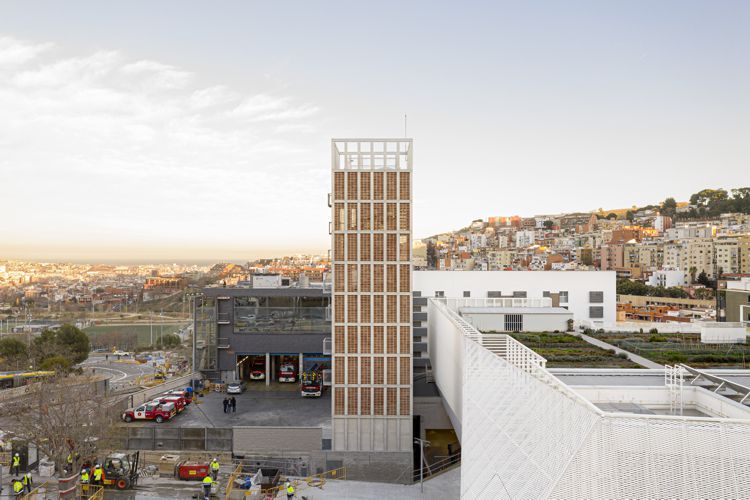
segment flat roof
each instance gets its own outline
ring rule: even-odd
[[[565,314],[572,315],[572,312],[562,307],[459,307],[459,313],[500,314]]]
[[[572,368],[548,368],[550,372],[567,385],[572,386],[664,386],[664,373],[662,369],[619,369],[605,368],[601,369],[589,368],[576,369]],[[706,372],[732,381],[743,385],[750,386],[750,370],[732,369],[700,369]]]
[[[331,294],[330,289],[307,287],[291,287],[269,288],[231,287],[205,287],[202,292],[207,296],[212,297],[228,296],[231,297],[330,297]]]

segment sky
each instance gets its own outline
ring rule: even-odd
[[[3,1],[0,13],[0,259],[104,261],[242,261],[258,257],[325,252],[329,247],[330,138],[335,137],[403,137],[405,113],[408,117],[408,135],[414,138],[414,237],[422,237],[466,226],[469,221],[494,215],[527,215],[626,207],[658,202],[671,195],[681,201],[703,188],[748,186],[750,177],[750,2],[732,1],[326,2],[191,2]]]

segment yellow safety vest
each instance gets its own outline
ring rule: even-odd
[[[81,482],[89,482],[89,475],[87,472],[83,472],[81,475]]]
[[[27,473],[23,476],[22,481],[23,485],[27,485],[30,484],[31,480],[31,475]]]
[[[290,494],[294,494],[294,490],[295,491],[292,485],[290,484],[287,488],[287,493]]]
[[[13,466],[20,466],[20,456],[14,456],[13,459]]]
[[[206,485],[206,484],[211,485],[212,483],[212,478],[209,476],[205,476],[203,480],[203,484]]]
[[[73,461],[72,453],[67,456],[67,463],[71,464]]]
[[[218,462],[215,461],[210,464],[212,470],[217,471],[219,470],[220,466]]]
[[[96,481],[100,481],[102,477],[102,472],[103,472],[101,468],[96,468],[93,473],[94,477],[94,478]]]
[[[18,493],[22,492],[24,487],[23,484],[19,481],[15,481],[13,485],[14,493]]]

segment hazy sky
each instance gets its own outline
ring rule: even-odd
[[[465,226],[470,220],[495,214],[535,214],[622,207],[659,201],[670,195],[682,200],[703,187],[736,187],[750,183],[750,1],[652,1],[619,2],[247,2],[51,2],[3,1],[0,15],[0,258],[122,260],[163,259],[231,259],[328,250],[330,137],[403,136],[403,114],[408,113],[408,132],[415,140],[415,232],[418,237]]]

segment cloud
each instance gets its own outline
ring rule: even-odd
[[[326,176],[303,174],[326,158],[325,139],[319,136],[319,106],[271,88],[249,93],[222,81],[199,86],[207,77],[163,62],[144,59],[133,60],[120,51],[106,50],[85,54],[61,54],[56,46],[0,37],[0,172],[7,206],[23,207],[4,222],[3,233],[20,241],[72,243],[135,240],[154,245],[192,238],[251,246],[257,238],[289,240],[289,227],[300,214],[318,213],[321,224],[306,225],[299,236],[306,241],[326,241],[327,214],[322,196],[310,196],[314,192],[326,193]]]
[[[0,66],[8,66],[26,63],[36,57],[43,52],[50,49],[53,45],[48,43],[32,45],[23,43],[8,37],[0,37]]]

